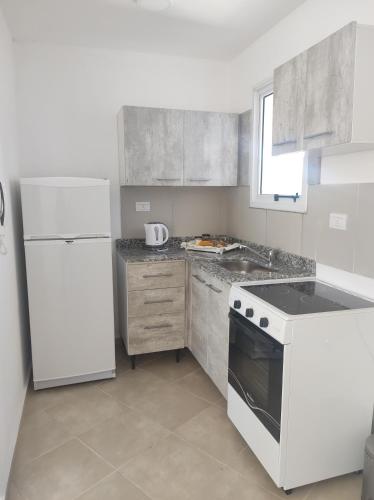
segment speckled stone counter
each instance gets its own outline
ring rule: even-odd
[[[264,261],[246,249],[230,251],[221,255],[207,252],[187,251],[181,248],[179,244],[187,238],[171,238],[164,249],[145,248],[144,240],[138,239],[121,239],[116,242],[118,255],[128,262],[148,262],[168,260],[184,260],[196,263],[204,270],[219,279],[230,284],[235,282],[246,281],[256,281],[272,279],[282,279],[315,276],[315,262],[310,259],[278,250],[274,264],[275,270],[257,270],[250,273],[235,272],[229,271],[219,265],[221,261],[236,260],[248,260],[264,266]],[[245,245],[265,256],[271,248],[240,240],[234,240],[226,238],[230,241],[236,241]]]

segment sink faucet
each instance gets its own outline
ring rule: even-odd
[[[246,245],[240,244],[240,249],[246,249],[250,251],[250,252],[258,257],[263,260],[266,260],[269,267],[273,267],[275,256],[276,258],[277,250],[275,249],[270,249],[268,253],[268,256],[265,256],[260,253],[252,248]]]

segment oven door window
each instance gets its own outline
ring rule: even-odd
[[[281,406],[282,396],[283,354],[283,345],[278,342],[248,320],[231,309],[230,316],[229,372],[229,383],[277,441],[280,441]]]

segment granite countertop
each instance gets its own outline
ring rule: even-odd
[[[257,281],[271,279],[282,279],[313,276],[315,275],[315,263],[313,260],[289,253],[283,251],[279,251],[274,263],[275,270],[257,270],[250,273],[233,272],[227,270],[219,265],[220,261],[237,260],[248,260],[263,265],[263,261],[247,249],[239,250],[233,250],[223,254],[217,254],[205,252],[190,251],[180,248],[180,243],[186,238],[171,238],[168,243],[166,249],[158,249],[146,248],[144,245],[144,240],[137,239],[125,240],[121,239],[117,241],[117,253],[127,262],[149,262],[169,260],[184,260],[196,263],[204,270],[224,282],[231,284],[235,282],[248,281]],[[261,254],[266,255],[270,248],[241,240],[234,240],[252,248]]]

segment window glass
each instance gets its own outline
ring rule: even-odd
[[[297,194],[302,195],[303,188],[304,152],[299,152],[272,156],[272,135],[273,113],[273,93],[269,93],[262,98],[262,108],[261,112],[262,118],[260,125],[262,127],[261,140],[260,162],[259,195],[272,195],[276,194],[283,195],[293,195]]]

